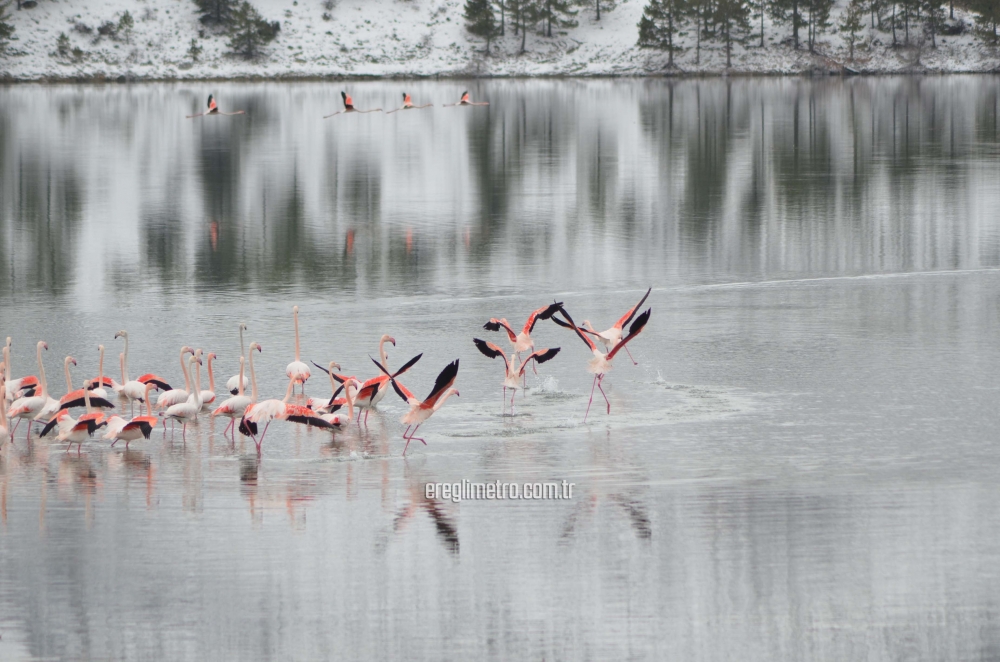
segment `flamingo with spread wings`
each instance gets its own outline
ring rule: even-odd
[[[403,105],[399,108],[387,112],[386,114],[391,114],[403,110],[408,110],[428,108],[433,106],[433,104],[429,104],[417,106],[414,105],[410,94],[403,92]]]
[[[588,371],[595,375],[591,393],[584,419],[585,423],[593,399],[594,387],[599,388],[607,403],[607,413],[610,414],[610,403],[601,385],[604,377],[613,368],[612,358],[643,330],[651,315],[651,307],[642,313],[632,322],[627,335],[612,349],[606,353],[602,352],[593,341],[579,329],[565,309],[561,308],[560,310],[567,324],[585,343],[591,351],[593,355],[588,364]]]
[[[352,97],[342,90],[341,95],[345,107],[344,110],[336,112],[330,115],[324,116],[323,120],[337,115],[349,113],[356,113],[363,114],[373,112],[382,112],[382,108],[378,108],[366,110],[357,110],[354,106]]]
[[[594,337],[599,342],[609,351],[617,346],[622,340],[623,327],[630,323],[651,292],[650,287],[637,304],[631,308],[609,329],[599,332],[593,329],[589,320],[583,320],[580,331]],[[570,328],[569,324],[557,318],[553,317],[555,323],[566,328]],[[637,364],[627,347],[626,351],[635,366]]]
[[[207,102],[207,109],[205,112],[186,116],[188,119],[206,116],[218,115],[221,116],[225,116],[246,115],[245,111],[241,110],[232,112],[221,112],[218,107],[213,95],[210,94]]]
[[[474,338],[474,343],[481,353],[491,359],[499,357],[504,359],[505,367],[505,378],[503,382],[504,394],[504,400],[506,404],[506,390],[510,388],[513,392],[510,404],[512,416],[514,412],[514,399],[517,389],[521,387],[521,379],[529,362],[534,359],[539,363],[543,363],[555,357],[561,348],[545,348],[533,351],[522,363],[514,353],[509,358],[502,349],[493,343]]]
[[[400,384],[390,375],[390,380],[396,393],[410,406],[410,410],[399,420],[408,425],[403,434],[406,444],[403,453],[404,457],[410,441],[416,440],[426,445],[426,440],[414,436],[420,426],[442,407],[446,400],[453,395],[460,396],[459,391],[452,387],[457,377],[459,366],[459,360],[457,359],[445,367],[438,376],[431,392],[427,398],[422,401],[417,398],[404,386]],[[377,366],[388,375],[388,371],[373,359]]]
[[[470,106],[488,106],[490,102],[472,102],[468,91],[465,91],[461,96],[461,98],[459,102],[451,104],[443,104],[443,107]]]

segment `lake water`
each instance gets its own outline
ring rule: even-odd
[[[182,384],[177,352],[184,343],[217,353],[220,382],[237,371],[240,320],[264,349],[255,359],[262,397],[282,397],[295,348],[290,307],[300,305],[303,360],[338,361],[347,373],[371,378],[380,334],[391,333],[390,367],[424,353],[404,382],[422,397],[446,362],[462,360],[454,397],[420,431],[428,442],[402,454],[402,402],[391,392],[368,423],[331,433],[275,422],[258,458],[251,440],[224,438],[225,421],[203,416],[185,436],[160,430],[126,450],[95,438],[78,453],[55,441],[24,439],[24,425],[0,453],[0,659],[291,659],[980,660],[1000,657],[1000,446],[996,441],[1000,352],[1000,77],[955,78],[357,82],[348,86],[358,108],[397,106],[406,90],[417,104],[454,102],[465,88],[491,106],[323,117],[339,108],[340,83],[2,87],[0,98],[0,334],[13,336],[14,377],[35,372],[34,343],[48,341],[45,363],[53,395],[63,395],[62,357],[76,356],[75,382],[96,372],[98,343],[108,346],[106,371],[117,376],[118,329],[130,330],[132,376],[151,370]],[[536,345],[563,348],[515,398],[515,416],[503,415],[500,365],[475,351],[473,336],[508,344],[481,326],[494,315],[520,326],[529,312],[558,298],[576,318],[607,328],[652,285],[650,323],[605,382],[611,415],[599,394],[584,424],[591,383],[584,343],[548,321],[535,326]],[[426,482],[574,482],[572,500],[451,502],[425,498]],[[212,92],[224,110],[245,109],[248,115],[187,120]],[[315,369],[306,394],[329,395],[329,385]]]

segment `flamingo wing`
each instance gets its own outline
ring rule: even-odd
[[[503,320],[494,318],[491,318],[483,327],[485,330],[498,331],[503,327],[507,332],[511,342],[516,342],[517,336],[507,323]]]
[[[509,369],[509,363],[507,358],[502,349],[493,343],[476,338],[472,339],[476,347],[481,353],[489,358],[494,359],[498,357],[503,358],[506,367]]]
[[[64,410],[76,407],[83,407],[87,405],[81,389],[80,392],[73,400],[61,401],[59,409]],[[106,399],[98,397],[91,397],[90,402],[91,406],[97,408],[103,408],[114,409],[115,405]],[[77,392],[75,392],[67,395],[73,395]]]
[[[529,355],[522,364],[520,370],[519,374],[523,374],[529,362],[533,359],[539,363],[543,363],[555,357],[559,352],[561,348],[557,347],[555,348],[545,348],[536,350]]]
[[[615,327],[620,329],[631,322],[636,313],[643,304],[651,292],[651,287],[650,287],[639,302],[634,306],[624,315],[618,321],[615,325]]]
[[[437,378],[430,394],[422,404],[423,409],[432,407],[443,394],[456,380],[459,367],[459,360],[457,359],[446,366],[441,372]]]
[[[584,335],[574,322],[568,313],[563,307],[559,310],[563,315],[565,319],[565,323],[560,325],[573,329],[576,333],[592,351],[596,351],[596,347],[593,341],[589,339],[586,335]],[[557,320],[554,316],[552,319]]]
[[[651,314],[651,308],[649,308],[635,319],[630,326],[628,335],[607,354],[607,359],[610,360],[631,340],[638,335],[643,330],[649,319]]]
[[[538,320],[545,320],[551,318],[562,306],[563,302],[554,302],[554,303],[536,310],[532,312],[524,326],[523,332],[530,335],[535,325]]]
[[[390,380],[395,391],[403,401],[409,403],[416,400],[414,394],[406,387],[395,380]]]
[[[157,386],[162,391],[169,391],[174,389],[162,378],[150,372],[139,377],[137,380],[144,385],[151,382]]]

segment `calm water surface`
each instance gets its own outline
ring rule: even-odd
[[[428,442],[402,457],[402,403],[391,394],[367,425],[332,433],[273,424],[259,461],[250,440],[223,438],[224,423],[205,416],[186,435],[158,432],[127,450],[94,440],[78,454],[55,442],[17,438],[0,451],[0,659],[387,659],[979,660],[1000,658],[1000,449],[995,440],[1000,364],[1000,82],[996,76],[842,80],[364,82],[349,87],[358,106],[396,106],[404,87],[416,103],[453,101],[466,88],[491,106],[321,118],[339,107],[339,87],[327,84],[0,87],[0,334],[13,336],[15,376],[34,372],[33,343],[47,340],[46,367],[54,395],[63,394],[62,356],[76,356],[75,381],[96,371],[98,343],[109,346],[107,370],[114,371],[120,327],[132,334],[131,372],[155,371],[182,383],[176,351],[185,343],[217,352],[220,381],[237,371],[239,320],[265,348],[256,364],[263,397],[280,397],[294,349],[290,306],[301,305],[303,357],[368,378],[381,333],[395,335],[390,366],[424,352],[405,382],[422,396],[446,362],[462,359],[455,397],[422,429]],[[492,315],[520,321],[556,296],[580,320],[607,327],[651,285],[652,322],[607,379],[612,414],[597,404],[583,423],[590,385],[583,343],[549,322],[535,327],[537,345],[563,347],[516,398],[516,416],[503,416],[500,366],[477,353],[471,340]],[[544,502],[427,500],[426,481],[463,481],[574,481],[574,499]],[[210,92],[244,117],[186,120]],[[330,386],[314,373],[307,394],[328,395]]]

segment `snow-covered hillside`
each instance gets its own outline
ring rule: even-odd
[[[462,0],[336,0],[331,10],[323,0],[255,0],[254,4],[268,21],[281,21],[280,35],[268,45],[265,56],[251,62],[228,53],[227,38],[201,26],[192,0],[39,0],[36,7],[12,12],[16,33],[6,55],[0,55],[0,78],[12,80],[79,79],[164,79],[401,76],[651,75],[664,72],[665,54],[636,47],[637,25],[646,0],[622,0],[598,22],[590,9],[580,10],[577,27],[553,38],[529,34],[526,53],[519,55],[520,41],[508,27],[507,36],[497,41],[490,57],[482,55],[483,44],[467,34],[462,16]],[[957,36],[939,37],[936,50],[928,44],[890,49],[891,35],[873,31],[859,48],[852,68],[867,72],[1000,72],[1000,52],[981,45],[969,31]],[[819,55],[787,46],[788,27],[766,25],[767,48],[735,46],[730,73],[796,73],[838,70],[847,60],[847,48],[840,36],[831,32],[819,38]],[[719,43],[703,42],[698,65],[692,37],[687,37],[687,50],[677,57],[674,73],[725,73],[725,55]],[[130,41],[97,36],[97,26],[107,21],[116,21],[126,9],[136,20]],[[56,41],[63,31],[70,37],[70,54],[59,56]],[[203,50],[196,62],[188,52],[193,38]],[[956,19],[971,27],[973,17],[956,10]],[[847,0],[840,0],[832,18],[835,25]],[[80,24],[93,30],[88,34],[77,28]]]

